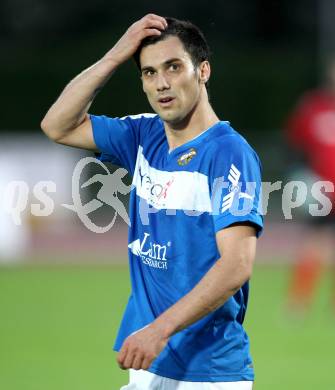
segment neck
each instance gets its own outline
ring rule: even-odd
[[[180,146],[194,138],[201,133],[212,126],[219,121],[219,119],[210,105],[207,96],[207,98],[200,99],[191,112],[181,121],[177,123],[172,123],[164,122],[167,139],[169,145],[169,149],[172,150]]]

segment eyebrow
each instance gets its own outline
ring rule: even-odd
[[[179,62],[183,61],[179,58],[172,58],[167,60],[162,64],[165,65],[170,65],[170,64],[175,62]],[[142,68],[141,69],[142,74],[144,71],[151,70],[149,71],[155,70],[155,68],[151,66],[145,66]]]

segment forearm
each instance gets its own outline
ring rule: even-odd
[[[174,334],[202,318],[222,305],[233,295],[237,292],[244,283],[251,277],[252,267],[252,259],[245,260],[242,256],[241,258],[219,259],[194,288],[186,295],[162,314],[153,322],[153,326],[157,327],[167,338]]]
[[[51,107],[44,118],[41,125],[42,129],[48,134],[48,136],[55,139],[60,138],[70,130],[78,126],[84,120],[88,110],[95,96],[108,80],[111,76],[119,64],[107,53],[101,60],[82,72],[71,81],[65,88],[55,103]]]
[[[167,23],[164,18],[153,14],[149,14],[133,24],[113,47],[106,54],[102,59],[81,73],[68,84],[57,100],[51,107],[42,121],[41,127],[46,134],[53,140],[58,141],[73,130],[78,129],[81,124],[85,120],[89,108],[94,98],[98,92],[105,84],[119,65],[125,62],[135,53],[141,42],[145,37],[153,35],[160,35],[162,30],[167,27]],[[73,146],[83,145],[76,139],[70,141],[68,139],[66,144]],[[94,142],[90,139],[83,144],[89,147],[93,147]]]

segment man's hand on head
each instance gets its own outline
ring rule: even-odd
[[[160,35],[162,30],[164,30],[167,26],[167,22],[163,17],[153,14],[148,14],[141,19],[132,24],[125,33],[115,45],[105,56],[105,58],[109,58],[119,65],[127,60],[135,53],[143,39],[149,36]]]
[[[124,342],[121,349],[118,354],[117,359],[120,368],[125,369],[129,369],[131,368],[136,370],[143,369],[145,370],[149,368],[153,361],[165,347],[169,338],[165,335],[163,330],[156,326],[152,323],[137,331],[130,335]]]

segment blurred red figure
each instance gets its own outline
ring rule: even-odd
[[[288,142],[293,149],[304,157],[306,168],[310,170],[311,176],[315,176],[319,180],[335,183],[335,56],[328,63],[326,70],[324,87],[305,93],[291,114],[286,125]],[[326,192],[327,197],[331,199],[332,209],[328,216],[319,217],[307,215],[308,232],[302,248],[298,251],[298,257],[293,269],[289,289],[289,302],[290,308],[303,313],[309,308],[321,273],[322,263],[334,260],[335,254],[333,241],[335,237],[335,231],[334,192]],[[335,310],[335,290],[333,296],[333,307]]]

